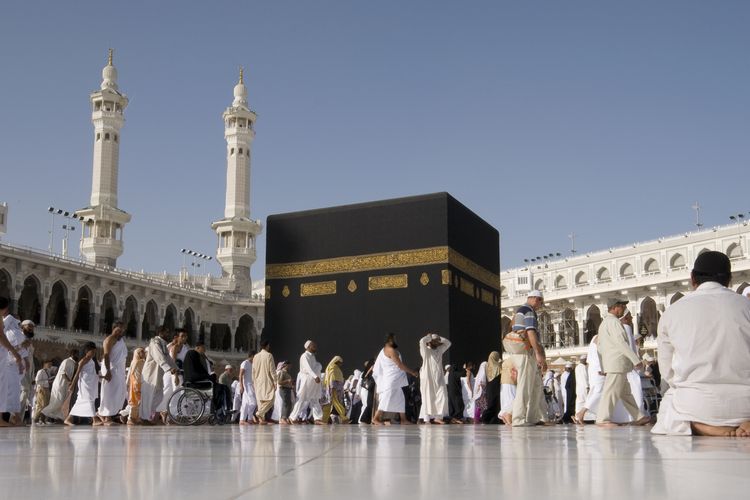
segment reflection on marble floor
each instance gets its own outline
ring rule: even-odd
[[[79,428],[39,427],[0,431],[0,476],[4,498],[203,498],[274,498],[282,500],[297,498],[477,498],[507,494],[515,498],[652,498],[745,497],[750,460],[750,440],[653,436],[644,428],[599,429],[594,427],[508,428],[501,426],[425,426],[377,428],[351,426],[237,427],[202,427],[188,428]]]

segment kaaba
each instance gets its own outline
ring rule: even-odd
[[[445,362],[484,361],[491,351],[500,349],[499,232],[446,192],[433,194],[268,216],[267,224],[265,337],[270,341],[275,358],[289,360],[296,365],[306,339],[316,340],[318,347],[317,359],[324,366],[335,355],[343,356],[345,373],[361,367],[365,360],[376,357],[388,333],[395,333],[405,364],[416,370],[421,364],[417,341],[429,332],[438,333],[452,341]]]

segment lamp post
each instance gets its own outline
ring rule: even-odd
[[[58,215],[70,220],[84,221],[84,217],[79,217],[74,211],[68,211],[51,206],[48,206],[48,212],[51,217],[51,224],[49,232],[50,239],[48,249],[50,254],[54,254],[54,243],[55,221],[55,217]],[[75,230],[74,226],[65,223],[62,227],[66,232],[63,242],[62,253],[63,257],[67,257],[67,243],[69,231]]]
[[[742,243],[741,228],[742,222],[746,216],[742,213],[738,213],[729,216],[729,219],[737,224],[737,231],[739,254],[739,258],[742,258],[743,254]]]
[[[207,261],[212,260],[212,257],[193,250],[183,248],[180,252],[183,257],[180,281],[186,283],[188,280],[188,274],[186,264],[186,260],[187,256],[192,257],[191,267],[193,268],[193,276],[192,285],[195,286],[195,275],[201,266],[200,260]]]
[[[68,239],[70,231],[75,231],[75,226],[70,225],[66,224],[62,224],[62,229],[65,230],[65,235],[62,241],[62,257],[67,258],[68,254]]]

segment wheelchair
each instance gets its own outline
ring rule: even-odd
[[[207,423],[211,425],[222,425],[231,421],[232,411],[217,410],[213,407],[213,383],[209,381],[193,383],[186,383],[176,389],[169,401],[167,406],[168,416],[171,422],[180,426],[201,425]]]

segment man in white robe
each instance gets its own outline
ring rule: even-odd
[[[22,378],[29,366],[28,358],[29,354],[28,347],[30,343],[27,339],[23,332],[19,321],[13,316],[8,313],[3,317],[5,336],[14,349],[20,356],[20,362],[13,356],[6,355],[6,364],[5,372],[6,386],[5,407],[2,411],[10,413],[10,423],[13,425],[21,425],[23,416],[21,404],[21,384]]]
[[[584,406],[585,404],[589,389],[589,383],[587,365],[587,356],[584,355],[580,357],[575,369],[576,390],[575,413],[578,414]]]
[[[120,320],[113,324],[112,333],[103,341],[103,366],[100,393],[100,404],[98,412],[102,425],[110,425],[114,422],[113,417],[118,416],[125,405],[127,397],[127,379],[126,364],[128,353],[124,338],[125,331],[124,325]]]
[[[598,346],[602,367],[605,374],[605,380],[600,403],[597,409],[597,425],[609,427],[618,425],[613,420],[613,412],[618,401],[622,402],[626,410],[632,417],[635,425],[645,425],[651,420],[641,412],[632,394],[627,378],[627,373],[642,366],[640,359],[632,350],[625,330],[620,322],[620,318],[624,315],[628,301],[618,298],[608,299],[608,313],[603,320],[599,328],[598,337]]]
[[[69,352],[70,356],[62,361],[55,376],[51,390],[49,404],[42,410],[42,414],[49,419],[53,419],[61,421],[67,418],[69,408],[62,408],[68,396],[69,388],[76,370],[78,362],[78,350],[72,348]]]
[[[419,374],[412,370],[403,363],[395,341],[395,335],[391,334],[387,337],[385,345],[377,357],[372,373],[376,383],[376,388],[379,398],[379,404],[378,409],[372,419],[372,425],[382,425],[382,417],[384,412],[398,413],[400,417],[400,424],[405,425],[411,424],[406,417],[405,410],[405,396],[402,388],[408,386],[407,372],[416,378]]]
[[[428,334],[419,340],[419,347],[423,362],[419,373],[421,397],[422,403],[419,418],[426,423],[444,424],[443,417],[448,414],[448,400],[447,389],[442,368],[442,357],[452,344],[449,340],[436,334]]]
[[[163,373],[177,374],[178,368],[175,362],[169,354],[167,348],[168,339],[170,332],[166,327],[162,326],[157,329],[157,336],[151,339],[147,348],[147,356],[142,373],[141,394],[140,415],[142,419],[153,423],[156,410],[163,397]]]
[[[316,425],[323,425],[323,412],[320,402],[322,391],[320,375],[321,366],[317,361],[315,355],[317,348],[317,344],[310,339],[304,343],[305,351],[300,358],[300,367],[297,379],[297,393],[298,399],[294,406],[289,418],[291,422],[296,423],[301,416],[303,410],[308,407],[312,412],[314,421]]]
[[[627,374],[627,379],[632,393],[641,413],[646,413],[646,409],[641,380],[640,371],[635,369]],[[624,315],[621,319],[621,323],[626,332],[631,350],[639,357],[641,357],[634,333],[633,324],[633,316],[627,308]]]
[[[658,326],[658,360],[663,379],[669,385],[660,406],[656,424],[652,430],[655,434],[725,436],[750,437],[750,378],[747,373],[750,362],[750,300],[727,288],[731,280],[731,263],[725,254],[708,251],[697,257],[691,275],[694,291],[666,309]]]
[[[184,328],[177,328],[174,337],[167,347],[167,351],[180,369],[190,348],[187,344],[188,334]],[[168,404],[177,387],[181,386],[182,381],[178,370],[177,376],[174,376],[169,373],[165,373],[163,377],[163,396],[156,410],[162,414],[163,421],[167,423]]]
[[[8,411],[8,403],[7,399],[8,395],[8,366],[14,366],[17,372],[23,369],[23,360],[17,349],[8,339],[5,333],[5,318],[13,318],[9,313],[9,307],[10,303],[8,299],[4,297],[0,297],[0,316],[3,320],[0,324],[0,413]],[[11,425],[0,418],[0,427],[6,427]],[[9,362],[12,359],[14,363]]]
[[[254,415],[258,407],[253,378],[253,362],[257,352],[254,350],[250,350],[246,359],[240,364],[239,375],[240,384],[239,389],[241,401],[240,407],[239,420],[240,425],[247,425],[257,423]]]

